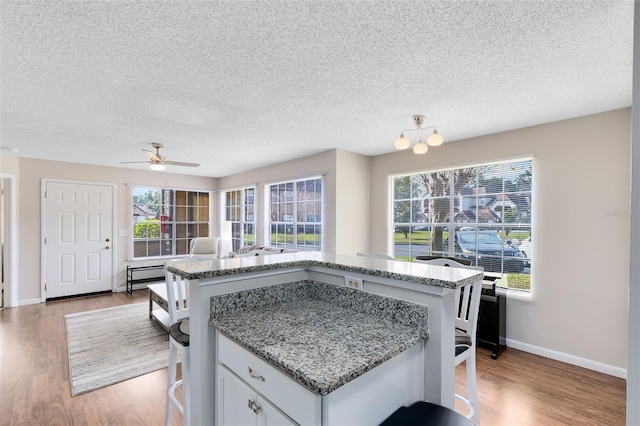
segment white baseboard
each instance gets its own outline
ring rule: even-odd
[[[508,347],[537,355],[574,365],[613,376],[625,379],[627,378],[627,370],[623,368],[613,366],[588,359],[565,353],[541,347],[517,341],[510,339],[506,339],[507,348]]]
[[[18,305],[16,306],[24,306],[29,305],[42,303],[42,300],[39,298],[35,299],[20,300],[18,301]]]

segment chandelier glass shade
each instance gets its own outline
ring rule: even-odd
[[[417,131],[419,135],[419,141],[413,148],[413,152],[420,155],[426,153],[430,146],[439,146],[443,144],[444,140],[443,136],[439,134],[435,126],[431,126],[423,127],[425,116],[423,115],[416,115],[412,117],[416,127],[408,129],[403,129],[399,138],[395,141],[394,145],[396,149],[401,150],[407,149],[411,146],[411,142],[404,134],[405,132],[412,131]],[[433,129],[432,133],[427,138],[426,143],[423,141],[421,133],[430,129]]]

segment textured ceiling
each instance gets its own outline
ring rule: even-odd
[[[465,138],[631,106],[633,1],[224,1],[220,2],[154,1],[0,1],[1,76],[0,156],[17,147],[19,156],[114,166],[121,161],[147,160],[141,148],[151,148],[150,142],[162,142],[168,160],[203,163],[200,168],[170,167],[170,172],[219,177],[336,148],[373,156],[391,151],[401,129],[411,126],[413,114],[428,114],[428,124],[435,124],[448,143]],[[143,169],[146,165],[127,165]]]

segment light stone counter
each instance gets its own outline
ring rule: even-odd
[[[387,260],[360,256],[338,255],[320,252],[296,252],[290,253],[255,257],[229,258],[222,259],[201,257],[192,257],[183,261],[174,262],[169,265],[169,270],[189,280],[209,278],[293,268],[309,268],[316,267],[332,269],[346,273],[356,273],[425,285],[437,287],[456,288],[473,282],[482,274],[472,270],[443,267],[429,264]]]
[[[313,281],[296,282],[212,297],[210,323],[226,336],[266,361],[314,393],[326,395],[428,337],[428,307],[407,302],[383,297],[356,290]]]

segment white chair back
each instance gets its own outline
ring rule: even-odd
[[[457,288],[455,294],[455,300],[460,300],[456,321],[456,328],[465,332],[472,340],[472,343],[475,348],[476,338],[477,322],[480,298],[482,289],[482,278],[472,283],[462,287]],[[429,260],[414,260],[414,262],[441,266],[484,271],[482,267],[466,265],[451,259],[445,258],[436,258]]]
[[[374,258],[390,260],[398,260],[393,257],[387,254],[383,253],[368,253],[356,252],[357,256]]]
[[[165,266],[165,279],[167,294],[167,300],[170,324],[174,324],[180,320],[189,317],[189,298],[187,282],[181,277],[169,271],[167,267],[170,263],[166,261]]]
[[[219,257],[221,248],[221,238],[217,237],[198,237],[191,240],[190,245],[190,255],[207,255]]]

